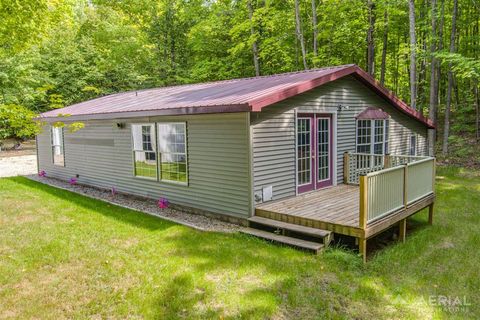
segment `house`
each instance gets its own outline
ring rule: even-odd
[[[428,156],[427,134],[434,124],[412,109],[356,65],[347,65],[291,73],[197,84],[183,85],[113,94],[41,114],[41,119],[51,124],[57,121],[82,121],[86,127],[74,133],[52,126],[37,136],[39,170],[45,170],[49,176],[66,180],[77,175],[79,183],[104,188],[115,187],[118,191],[151,198],[165,197],[173,204],[186,210],[250,224],[252,234],[316,250],[321,248],[316,242],[297,238],[292,235],[302,234],[322,239],[326,245],[333,233],[356,237],[362,253],[366,252],[367,239],[391,226],[399,224],[401,237],[405,236],[406,217],[428,206],[432,217],[434,197],[434,159]],[[264,229],[279,231],[283,234],[267,233]]]

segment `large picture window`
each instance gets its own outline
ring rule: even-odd
[[[52,127],[51,130],[52,153],[53,165],[65,166],[64,140],[64,128],[62,127]]]
[[[134,172],[135,176],[144,177],[146,178],[157,179],[157,169],[155,128],[154,124],[140,124],[136,125],[132,125],[133,153],[134,161]]]
[[[356,150],[358,153],[379,154],[384,154],[388,153],[388,141],[389,119],[363,119],[361,120],[357,120],[357,133]]]
[[[158,123],[157,125],[158,131],[159,151],[160,162],[161,180],[172,181],[176,182],[187,183],[187,156],[186,133],[186,123]]]

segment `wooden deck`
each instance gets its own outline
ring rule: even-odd
[[[314,191],[297,196],[257,205],[255,209],[255,215],[266,218],[300,225],[332,231],[335,233],[362,238],[368,238],[373,236],[429,205],[434,202],[434,195],[432,194],[415,202],[408,206],[390,214],[384,218],[370,224],[365,228],[361,228],[359,224],[360,208],[360,190],[358,186],[341,184],[336,186]]]
[[[318,190],[304,194],[298,196],[262,204],[255,208],[259,210],[274,212],[333,223],[354,227],[359,227],[359,187],[355,186],[342,184],[334,187]]]

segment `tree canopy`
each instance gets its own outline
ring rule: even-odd
[[[478,126],[479,35],[480,3],[474,0],[458,2],[458,12],[453,11],[456,0],[233,0],[29,0],[20,1],[0,0],[0,105],[18,105],[36,113],[115,92],[159,86],[271,74],[334,65],[354,63],[368,71],[408,103],[415,97],[417,109],[440,123],[445,109],[448,83],[447,74],[452,71],[452,129],[454,134],[465,133],[474,134]],[[450,50],[453,14],[457,20],[454,34],[455,52]],[[414,66],[415,91],[412,97],[411,70]],[[416,36],[412,47],[412,30]]]

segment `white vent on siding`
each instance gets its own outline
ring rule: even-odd
[[[273,186],[270,185],[270,186],[263,187],[262,192],[262,197],[263,202],[271,201],[273,196]]]

